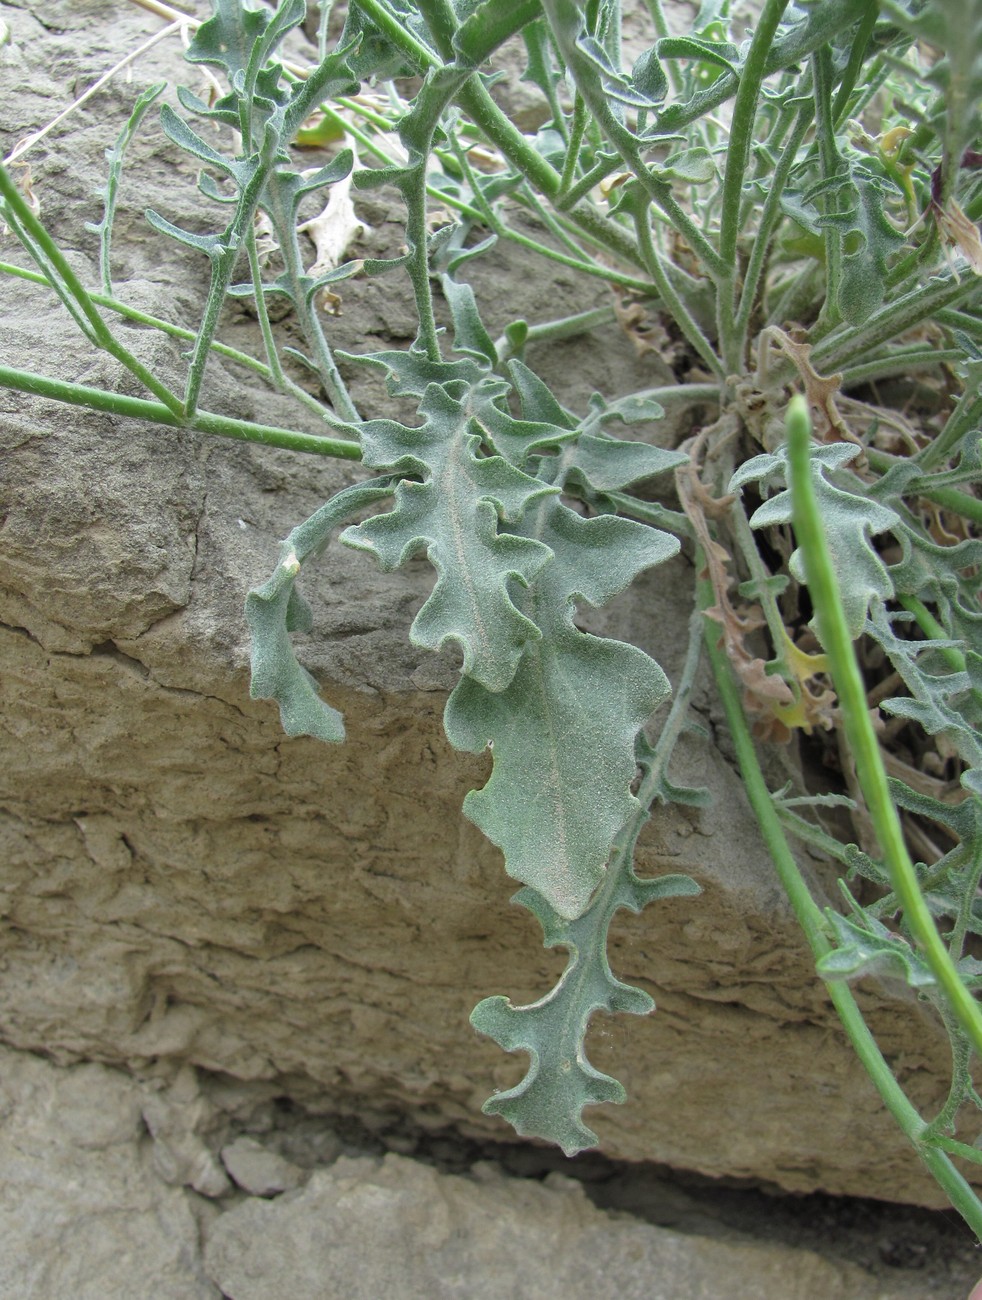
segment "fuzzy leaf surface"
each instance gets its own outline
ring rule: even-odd
[[[618,856],[609,882],[586,913],[574,921],[565,920],[535,890],[523,889],[513,899],[533,913],[543,926],[545,947],[566,947],[570,958],[561,979],[550,993],[533,1004],[516,1007],[504,996],[489,997],[477,1005],[470,1018],[475,1029],[495,1040],[506,1052],[526,1051],[531,1059],[526,1075],[515,1087],[492,1096],[483,1106],[484,1113],[502,1115],[521,1136],[539,1137],[558,1144],[568,1157],[597,1144],[597,1135],[583,1122],[582,1111],[587,1105],[624,1102],[626,1094],[620,1082],[596,1069],[586,1057],[584,1041],[593,1012],[648,1014],[655,1006],[649,994],[614,977],[605,954],[610,920],[620,907],[638,914],[648,902],[658,899],[699,894],[699,887],[687,876],[671,875],[652,880],[639,880],[629,863],[635,837],[629,837],[630,850]]]
[[[482,439],[473,429],[474,387],[454,379],[444,384],[431,383],[425,388],[419,408],[425,423],[416,429],[388,420],[367,421],[361,428],[364,464],[404,475],[395,493],[395,509],[344,531],[343,543],[373,553],[384,570],[392,571],[423,550],[438,573],[436,585],[411,626],[412,643],[435,650],[452,640],[462,648],[464,673],[490,691],[502,691],[513,678],[526,643],[542,636],[536,624],[516,607],[511,588],[527,586],[551,556],[548,546],[537,539],[499,530],[499,522],[518,524],[530,504],[559,490],[525,474],[499,456],[480,455]]]
[[[562,918],[582,915],[604,875],[614,837],[639,805],[629,789],[636,771],[635,740],[647,717],[669,693],[669,683],[658,664],[637,647],[577,631],[572,619],[577,598],[599,607],[628,586],[641,571],[674,555],[680,544],[671,536],[614,515],[585,519],[552,498],[541,504],[530,522],[540,545],[545,544],[554,556],[520,604],[541,635],[528,642],[509,687],[494,693],[468,677],[458,684],[447,703],[444,721],[448,738],[456,748],[471,752],[493,749],[493,775],[481,790],[470,792],[463,803],[466,815],[504,852],[508,874],[537,891]]]
[[[252,639],[250,696],[255,699],[274,699],[279,705],[283,729],[288,736],[309,735],[330,743],[343,742],[345,733],[341,714],[320,697],[316,680],[299,664],[290,637],[290,632],[311,630],[311,612],[294,585],[305,561],[324,552],[333,530],[354,514],[391,494],[391,480],[354,485],[338,494],[291,532],[282,544],[280,560],[268,581],[249,592],[246,601],[246,615]]]
[[[860,481],[842,472],[844,466],[858,454],[859,448],[850,444],[837,443],[813,448],[810,467],[813,488],[824,523],[828,545],[851,635],[858,639],[864,628],[870,601],[893,596],[893,583],[885,564],[871,543],[870,536],[900,526],[900,516],[891,508],[868,497]],[[759,456],[746,463],[730,481],[730,492],[752,480],[786,482],[785,448],[776,453]],[[792,519],[791,494],[786,488],[762,504],[750,519],[751,527],[758,528],[789,524]],[[788,567],[798,582],[805,582],[800,550],[793,551]]]

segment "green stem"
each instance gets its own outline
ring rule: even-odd
[[[617,318],[612,307],[600,307],[594,309],[529,326],[525,335],[524,343],[528,344],[550,340],[576,337],[597,327],[611,323]],[[510,344],[507,336],[503,335],[494,343],[499,358],[506,359],[510,352]]]
[[[958,281],[949,273],[916,287],[876,311],[866,323],[845,329],[836,329],[815,345],[811,358],[812,364],[821,372],[834,371],[847,362],[890,341],[922,322],[931,319],[938,310],[952,305],[978,291],[977,281],[966,279]]]
[[[894,351],[884,356],[856,366],[845,368],[842,372],[841,386],[844,390],[875,379],[903,376],[908,377],[916,370],[965,358],[964,352],[959,348],[943,349],[921,347]]]
[[[971,382],[963,392],[939,436],[919,452],[915,459],[921,468],[928,470],[947,459],[954,451],[968,431],[977,428],[982,417],[982,397]],[[960,350],[955,354],[964,358],[964,352]]]
[[[904,609],[914,614],[918,624],[925,636],[930,639],[945,640],[951,639],[946,631],[922,602],[915,597],[901,594],[897,599]],[[956,647],[948,647],[939,652],[953,672],[964,672],[966,667],[964,657]]]
[[[835,134],[831,106],[833,72],[831,48],[825,45],[811,56],[813,74],[817,145],[822,179],[829,186],[842,171]],[[822,214],[826,219],[824,233],[826,280],[826,293],[820,316],[821,324],[835,325],[841,318],[840,303],[843,274],[844,234],[833,218],[838,215],[840,208],[840,190],[827,188],[820,201]]]
[[[556,197],[554,205],[558,211],[573,211],[588,194],[608,176],[624,166],[621,157],[606,155],[593,165],[569,190]]]
[[[439,67],[442,63],[432,49],[417,40],[398,17],[390,12],[386,6],[378,0],[356,0],[357,7],[370,17],[372,21],[392,42],[412,59],[423,72],[432,67]]]
[[[559,190],[556,197],[559,204],[568,195],[573,184],[577,166],[587,118],[586,106],[582,96],[577,89],[574,96],[573,112],[566,155],[564,161]]]
[[[732,346],[734,358],[738,355],[742,358],[746,352],[750,319],[757,301],[758,290],[776,226],[782,215],[781,202],[790,170],[797,157],[798,151],[813,118],[813,104],[808,100],[799,111],[793,132],[785,146],[769,183],[767,197],[761,211],[747,267],[734,323]]]
[[[828,656],[833,681],[842,706],[846,734],[858,776],[892,884],[903,906],[906,922],[959,1021],[978,1051],[982,1054],[982,1010],[962,981],[940,936],[923,895],[905,841],[899,815],[890,794],[888,781],[868,710],[865,687],[856,658],[811,481],[810,452],[811,424],[805,399],[797,394],[788,406],[788,454],[795,534],[800,547],[821,641]]]
[[[90,296],[93,302],[133,322],[156,329],[172,337],[186,341],[193,341],[196,336],[195,332],[134,308],[113,297],[90,291]],[[252,356],[214,340],[211,347],[215,352],[250,369],[270,383],[274,384],[274,377],[268,366]],[[54,288],[47,276],[42,273],[0,261],[0,273],[7,274],[50,289]]]
[[[707,651],[723,706],[748,799],[755,814],[773,864],[816,960],[833,950],[826,936],[824,917],[811,896],[787,842],[760,767],[741,704],[740,695],[724,652],[719,647],[719,625],[706,620],[705,630]],[[924,1144],[925,1122],[904,1094],[877,1045],[847,984],[827,981],[826,988],[850,1042],[888,1110],[955,1207],[978,1237],[982,1238],[982,1205],[972,1188],[941,1150]],[[716,600],[710,582],[700,582],[700,607],[707,608]]]
[[[725,374],[739,374],[744,370],[743,344],[737,330],[737,239],[739,230],[742,187],[749,159],[759,95],[778,25],[789,0],[766,0],[756,24],[755,31],[739,81],[730,130],[721,198],[721,218],[718,254],[723,267],[718,286],[718,330]]]
[[[28,238],[23,241],[29,253],[36,247],[42,256],[41,267],[45,258],[64,286],[64,293],[60,294],[67,307],[69,298],[81,314],[71,313],[95,345],[110,354],[128,370],[176,416],[184,411],[180,398],[162,383],[117,340],[107,326],[90,295],[73,271],[58,246],[26,202],[4,166],[0,162],[0,193],[8,209],[12,229],[20,228]]]
[[[249,232],[246,244],[254,290],[254,298],[269,369],[273,384],[280,391],[297,399],[300,403],[323,418],[328,414],[320,402],[296,383],[284,372],[277,349],[268,314],[254,227]]]
[[[872,33],[879,15],[879,5],[876,0],[867,0],[867,7],[859,25],[851,47],[849,59],[840,81],[831,112],[831,116],[836,128],[840,127],[848,108],[849,100],[856,85],[866,59],[867,50]]]
[[[951,487],[936,487],[931,485],[931,475],[911,482],[905,490],[914,491],[919,495],[965,518],[982,525],[982,500]],[[868,447],[866,453],[870,465],[877,473],[884,474],[894,465],[905,460]]]
[[[634,213],[639,245],[645,260],[646,267],[666,308],[670,311],[680,329],[713,374],[723,381],[727,373],[702,330],[676,291],[665,270],[660,256],[653,243],[648,212],[649,200],[638,195],[634,200]]]
[[[163,404],[53,379],[36,373],[0,366],[0,386],[49,399],[129,418],[135,418],[170,427],[187,429],[301,452],[352,460],[361,460],[361,448],[359,443],[306,434],[270,426],[266,426],[198,410],[192,418],[186,421]]]

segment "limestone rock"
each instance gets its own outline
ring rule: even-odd
[[[832,1264],[811,1252],[691,1238],[596,1210],[578,1184],[557,1174],[543,1184],[505,1179],[489,1165],[467,1178],[447,1175],[391,1154],[381,1162],[343,1157],[330,1169],[316,1172],[304,1190],[267,1202],[251,1200],[221,1216],[208,1231],[204,1257],[207,1274],[230,1300],[376,1300],[381,1294],[407,1300],[498,1300],[502,1295],[533,1300],[707,1300],[891,1300],[887,1292],[857,1266]]]
[[[183,1192],[162,1182],[141,1146],[140,1090],[127,1076],[98,1064],[86,1064],[62,1071],[31,1055],[0,1050],[0,1295],[38,1300],[129,1300],[151,1296],[169,1300],[218,1300],[219,1292],[202,1271],[198,1245],[198,1226]]]
[[[515,1297],[519,1300],[632,1300],[700,1300],[723,1295],[731,1300],[904,1300],[944,1294],[933,1285],[893,1293],[855,1265],[828,1261],[806,1250],[676,1233],[592,1207],[578,1185],[557,1174],[539,1182],[507,1178],[490,1164],[476,1166],[467,1177],[448,1175],[400,1157],[347,1156],[315,1171],[306,1187],[269,1200],[240,1194],[208,1202],[160,1177],[140,1117],[154,1086],[92,1062],[61,1068],[31,1054],[0,1050],[0,1296],[27,1300],[350,1300]],[[240,1137],[225,1147],[244,1153],[251,1140]],[[192,1082],[182,1088],[195,1106]]]
[[[240,1137],[221,1149],[221,1158],[230,1176],[239,1187],[253,1195],[267,1197],[297,1188],[304,1180],[304,1171],[273,1151],[269,1150],[256,1140],[248,1137]]]

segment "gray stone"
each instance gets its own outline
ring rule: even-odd
[[[446,1175],[392,1154],[379,1162],[342,1157],[333,1168],[316,1172],[304,1189],[269,1202],[249,1201],[214,1221],[207,1235],[204,1263],[209,1276],[230,1300],[375,1300],[382,1295],[405,1300],[556,1300],[718,1300],[890,1300],[890,1293],[856,1266],[833,1264],[808,1251],[690,1238],[595,1209],[577,1183],[553,1174],[542,1184],[506,1179],[491,1166],[479,1167],[471,1178]]]
[[[93,1063],[60,1070],[38,1058],[0,1048],[0,1295],[15,1300],[134,1300],[152,1296],[168,1300],[218,1300],[219,1292],[203,1273],[199,1256],[198,1225],[184,1193],[161,1182],[141,1142],[141,1095],[138,1086],[121,1073]]]
[[[305,1175],[303,1170],[274,1151],[268,1149],[255,1139],[243,1136],[221,1149],[221,1158],[227,1171],[239,1188],[253,1195],[267,1197],[297,1188],[304,1180]]]
[[[716,1300],[929,1300],[968,1294],[969,1281],[957,1292],[935,1275],[918,1274],[897,1291],[883,1286],[862,1269],[802,1250],[745,1239],[724,1240],[652,1227],[625,1214],[600,1211],[588,1202],[579,1185],[555,1173],[542,1182],[505,1177],[493,1164],[477,1165],[467,1177],[448,1175],[400,1157],[342,1157],[333,1167],[316,1169],[306,1187],[269,1200],[237,1193],[216,1203],[163,1179],[140,1120],[155,1086],[96,1063],[59,1067],[31,1054],[0,1048],[0,1295],[18,1300],[338,1300],[445,1300],[552,1299],[585,1300]],[[187,1074],[180,1087],[199,1124],[212,1122]],[[240,1137],[224,1148],[244,1153],[255,1142]]]

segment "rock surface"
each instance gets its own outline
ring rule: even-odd
[[[712,1300],[724,1280],[727,1300],[899,1300],[914,1294],[884,1286],[861,1268],[824,1259],[810,1251],[682,1235],[594,1208],[579,1185],[557,1174],[542,1183],[507,1178],[491,1165],[478,1165],[468,1177],[453,1176],[396,1155],[379,1158],[342,1156],[332,1166],[307,1172],[305,1186],[271,1200],[239,1195],[211,1203],[160,1178],[140,1118],[154,1092],[118,1071],[92,1063],[59,1069],[32,1055],[0,1048],[0,1295],[36,1300],[221,1300],[417,1300],[481,1300],[509,1296],[521,1300],[643,1300]],[[921,1300],[945,1295],[931,1287],[919,1293]]]
[[[188,1066],[306,1109],[503,1139],[511,1132],[479,1110],[490,1090],[510,1086],[521,1067],[468,1029],[470,1007],[489,992],[528,1002],[548,990],[562,964],[525,913],[511,906],[498,854],[459,813],[464,793],[488,775],[483,760],[453,754],[439,723],[454,665],[410,647],[405,632],[432,579],[422,562],[394,575],[377,573],[365,557],[334,546],[308,593],[318,629],[303,658],[347,717],[348,743],[340,749],[283,737],[274,706],[249,701],[243,597],[275,564],[278,539],[359,471],[352,467],[140,424],[0,390],[0,1031],[5,1042],[64,1063],[88,1060],[122,1067],[164,1089],[146,1111],[161,1175],[214,1196],[229,1182],[216,1153],[171,1130]],[[709,787],[711,807],[660,811],[642,841],[644,872],[687,871],[704,886],[702,898],[672,900],[618,926],[611,954],[613,968],[654,995],[656,1015],[598,1022],[589,1044],[593,1061],[625,1082],[631,1101],[591,1118],[607,1155],[762,1181],[795,1192],[815,1189],[937,1204],[938,1194],[894,1130],[837,1028],[731,768],[707,691],[696,692],[711,738],[687,737],[676,777]],[[44,122],[160,23],[122,0],[0,4],[14,42],[0,49],[0,148]],[[149,118],[125,170],[114,248],[118,295],[144,309],[193,326],[203,298],[204,269],[189,251],[152,237],[140,213],[150,205],[180,224],[197,218],[193,174]],[[89,282],[97,283],[96,240],[82,224],[99,218],[104,155],[146,82],[195,79],[167,41],[139,61],[133,85],[118,77],[29,155],[42,214]],[[128,386],[41,289],[0,278],[5,361],[83,383]],[[571,407],[668,379],[614,331],[537,350],[531,360]],[[686,560],[638,583],[603,622],[607,631],[635,639],[677,677],[689,615]],[[878,1038],[917,1100],[943,1098],[946,1050],[913,1003],[879,1001],[871,991]],[[331,340],[355,353],[413,335],[410,307],[399,284],[392,280],[350,283]],[[216,362],[207,372],[205,407],[316,432],[315,418]],[[513,254],[496,249],[483,263],[484,284],[508,284],[490,327],[539,312],[544,288]],[[178,346],[159,335],[119,326],[142,358],[176,381],[182,366]],[[397,207],[375,196],[366,251],[382,256],[402,243]],[[549,286],[550,311],[579,310],[595,303],[597,288],[561,272]],[[351,371],[355,397],[373,414],[389,408],[376,379]],[[255,348],[255,324],[245,312],[228,318],[227,340]]]

